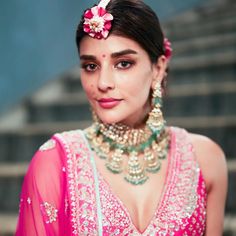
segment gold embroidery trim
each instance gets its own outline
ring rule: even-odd
[[[49,140],[42,145],[39,149],[41,151],[46,151],[52,149],[56,146],[56,144],[55,140],[51,139]]]

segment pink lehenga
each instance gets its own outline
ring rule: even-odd
[[[94,159],[94,155],[90,148],[83,131],[77,130],[54,135],[51,139],[42,146],[40,148],[32,160],[25,178],[20,199],[20,210],[16,235],[19,236],[53,236],[57,235],[62,236],[87,235],[91,236],[100,235],[108,236],[115,235],[170,235],[184,235],[199,236],[204,234],[206,218],[206,190],[204,180],[198,164],[195,158],[193,147],[188,137],[188,133],[184,130],[176,127],[171,127],[171,141],[170,150],[168,156],[168,167],[164,186],[161,198],[152,219],[144,232],[140,232],[132,222],[131,218],[128,211],[122,202],[113,192],[109,185],[104,179],[100,172],[97,171]]]

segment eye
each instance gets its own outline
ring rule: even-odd
[[[130,61],[120,61],[116,66],[117,68],[122,69],[127,69],[131,67],[134,63]]]
[[[88,72],[92,72],[96,70],[98,66],[99,65],[97,65],[93,63],[88,63],[86,64],[82,64],[82,68],[86,71]]]

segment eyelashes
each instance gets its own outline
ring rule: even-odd
[[[99,66],[93,63],[84,63],[86,64],[82,64],[81,67],[82,69],[88,72],[92,72],[96,70],[97,68]]]
[[[130,68],[134,65],[135,65],[135,61],[129,60],[119,60],[118,62],[114,64],[114,68],[122,70],[126,70]],[[81,64],[81,68],[87,72],[94,72],[101,67],[98,64],[94,63],[86,63],[86,62]]]
[[[121,61],[118,63],[117,63],[116,67],[120,69],[127,69],[133,66],[131,65],[134,65],[134,62],[132,61],[123,60]]]

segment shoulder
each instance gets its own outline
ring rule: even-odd
[[[23,192],[29,195],[34,195],[38,191],[42,197],[49,196],[50,192],[59,193],[61,184],[65,177],[63,169],[64,163],[63,159],[63,155],[60,144],[55,138],[51,138],[42,145],[35,153],[28,167],[28,169],[24,178],[23,188]]]
[[[42,144],[38,149],[33,157],[32,162],[31,160],[31,165],[38,165],[43,166],[48,169],[50,167],[49,166],[57,164],[60,162],[62,162],[65,154],[65,150],[67,145],[70,145],[71,141],[73,144],[75,141],[79,143],[81,139],[78,137],[82,137],[82,130],[72,130],[70,131],[66,131],[59,133],[54,134],[51,138]]]
[[[193,145],[194,150],[195,152],[196,158],[199,164],[208,189],[209,191],[215,184],[219,183],[218,184],[226,182],[227,171],[227,167],[225,155],[223,151],[219,145],[209,138],[205,136],[197,134],[192,133],[188,133],[189,137],[190,140]]]
[[[83,137],[84,133],[84,131],[79,129],[75,130],[65,131],[60,133],[56,133],[53,137],[59,142],[63,146],[69,143],[73,142],[77,141],[75,142],[80,142]]]
[[[86,144],[84,141],[84,135],[82,130],[72,130],[70,131],[66,131],[59,133],[54,134],[51,138],[40,146],[34,155],[30,163],[28,170],[27,175],[37,176],[38,179],[49,177],[51,174],[60,173],[62,169],[65,169],[66,164],[66,160],[67,154],[72,152],[76,152],[86,146]]]
[[[221,161],[225,159],[225,157],[224,153],[222,149],[218,144],[208,137],[203,135],[192,133],[188,133],[189,135],[190,140],[192,143],[197,154],[200,154],[199,158],[201,159],[202,156],[205,156],[204,160],[206,158],[210,160],[217,161]]]
[[[30,175],[37,176],[37,178],[45,178],[47,175],[44,173],[49,173],[62,166],[62,148],[60,144],[56,139],[52,138],[51,138],[41,145],[35,153],[30,163],[27,174]]]

